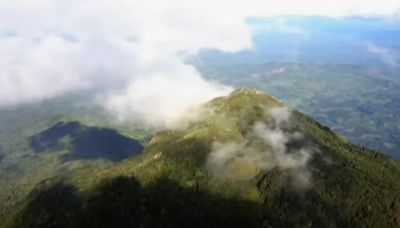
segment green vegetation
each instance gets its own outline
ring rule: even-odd
[[[112,153],[108,149],[102,151],[86,150],[88,148],[96,149],[96,145],[103,144],[102,149],[106,146],[112,145],[108,139],[114,137],[118,141],[122,139],[130,145],[138,145],[135,139],[139,140],[142,145],[146,143],[151,131],[137,125],[127,124],[123,125],[113,121],[93,102],[91,97],[86,94],[78,94],[45,101],[37,104],[27,104],[8,110],[0,110],[0,206],[0,225],[11,214],[15,212],[15,207],[19,207],[22,200],[42,181],[56,177],[61,178],[78,173],[94,172],[99,168],[110,166],[114,160],[118,160],[132,154],[135,150],[126,153],[122,150]],[[32,139],[61,122],[73,123],[79,121],[78,131],[71,135],[69,132],[58,140],[49,140],[50,138],[42,138],[54,143],[54,148],[49,147],[43,152],[36,153],[32,144]],[[103,137],[100,141],[98,136]],[[121,155],[114,159],[116,155]],[[113,130],[115,127],[118,131]]]
[[[7,227],[400,227],[400,164],[381,153],[351,144],[311,118],[295,110],[290,117],[291,130],[302,132],[307,143],[318,149],[310,159],[306,168],[311,173],[311,184],[306,188],[297,188],[293,179],[298,169],[277,166],[260,170],[250,178],[234,178],[214,175],[208,168],[206,164],[215,142],[226,143],[246,143],[261,150],[266,149],[253,133],[253,125],[260,122],[268,126],[274,125],[273,117],[267,110],[285,106],[274,98],[255,90],[241,89],[226,97],[215,98],[203,106],[211,112],[199,120],[191,122],[185,130],[170,130],[156,133],[146,145],[142,154],[119,162],[100,165],[86,161],[77,161],[62,165],[64,171],[52,175],[41,172],[40,177],[26,180],[17,191],[20,196],[15,198],[9,193],[14,190],[2,188],[7,182],[1,183],[1,193],[11,197],[3,199],[2,226]],[[298,148],[298,142],[288,142],[288,148]],[[57,166],[62,162],[59,157],[53,157]],[[247,172],[246,167],[236,170],[241,177],[240,172]],[[40,153],[42,157],[54,153]]]

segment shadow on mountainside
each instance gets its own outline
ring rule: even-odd
[[[49,186],[39,186],[36,191],[31,194],[31,200],[19,216],[14,227],[38,228],[49,227],[150,227],[260,227],[260,205],[256,203],[239,199],[224,198],[196,189],[190,189],[182,187],[174,181],[164,178],[160,179],[153,184],[145,187],[140,184],[135,178],[120,176],[100,186],[87,198],[82,197],[74,187],[61,183],[53,184]]]

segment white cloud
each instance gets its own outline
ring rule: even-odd
[[[186,111],[194,106],[217,96],[221,96],[231,90],[227,87],[205,81],[196,71],[192,66],[185,65],[179,61],[170,65],[175,72],[169,74],[165,74],[164,70],[169,67],[161,68],[159,72],[145,72],[146,77],[139,77],[134,79],[125,90],[111,96],[105,99],[107,108],[110,112],[115,114],[120,121],[130,121],[132,117],[139,118],[140,121],[144,121],[148,124],[156,127],[161,126],[173,127],[176,122]]]
[[[252,32],[253,34],[260,33],[268,32],[272,32],[276,31],[290,34],[297,35],[296,39],[305,39],[309,38],[309,34],[303,29],[294,25],[288,23],[286,18],[277,16],[277,17],[272,18],[270,23],[259,23],[251,24]]]
[[[174,118],[191,106],[215,96],[227,93],[230,89],[204,80],[195,69],[183,63],[186,56],[196,54],[200,49],[213,48],[228,52],[233,52],[251,47],[251,29],[245,22],[247,17],[257,17],[287,15],[318,15],[335,16],[358,15],[392,16],[399,13],[399,0],[338,0],[333,2],[311,0],[293,1],[273,1],[249,0],[245,1],[177,0],[164,1],[156,0],[122,0],[118,1],[106,0],[89,0],[85,1],[73,0],[0,0],[0,87],[0,107],[7,106],[49,98],[77,90],[101,88],[101,94],[108,108],[113,110],[121,119],[140,117],[163,126],[168,122],[167,118]]]
[[[381,47],[375,44],[371,43],[367,43],[366,46],[368,51],[374,54],[383,62],[387,64],[392,67],[399,67],[400,65],[400,57],[395,53],[391,50],[387,48]]]

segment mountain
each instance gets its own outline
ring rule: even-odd
[[[225,97],[218,97],[193,110],[176,128],[155,133],[141,154],[109,165],[99,167],[82,165],[76,166],[62,175],[55,175],[38,183],[28,182],[27,186],[36,186],[16,201],[11,195],[2,202],[3,207],[10,205],[1,214],[3,227],[400,227],[400,163],[376,151],[352,144],[326,127],[300,112],[287,107],[275,98],[253,89],[239,89]]]

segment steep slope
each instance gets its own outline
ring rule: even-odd
[[[254,90],[240,89],[227,96],[216,98],[190,113],[175,130],[168,130],[155,134],[141,155],[100,170],[79,172],[78,168],[69,174],[44,181],[23,201],[16,204],[14,216],[3,224],[9,227],[211,227],[400,227],[400,164],[381,154],[352,144],[310,118],[285,106],[274,98]]]

